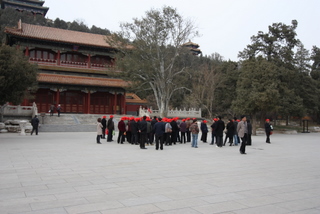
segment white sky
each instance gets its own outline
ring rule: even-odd
[[[153,8],[157,9],[163,7],[164,5],[173,7],[185,18],[189,18],[193,20],[201,36],[197,38],[192,39],[193,42],[198,43],[204,55],[210,55],[216,52],[223,56],[225,60],[238,61],[237,54],[241,51],[250,43],[250,37],[257,34],[259,31],[268,32],[268,26],[273,23],[280,22],[289,25],[294,18],[298,21],[297,38],[301,40],[307,50],[311,50],[314,45],[320,48],[320,0],[200,0],[196,1],[186,0],[92,0],[45,0],[45,6],[50,8],[46,17],[52,19],[60,18],[66,21],[82,20],[89,28],[93,25],[102,28],[106,28],[112,32],[120,30],[119,25],[124,22],[132,22],[132,18],[140,18],[145,16],[145,12]]]

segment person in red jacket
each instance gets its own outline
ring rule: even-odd
[[[119,135],[118,136],[117,142],[119,145],[119,143],[123,144],[125,137],[124,133],[126,132],[126,126],[124,121],[124,117],[123,119],[122,117],[118,124]]]

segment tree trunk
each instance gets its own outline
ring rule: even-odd
[[[256,135],[256,133],[257,127],[256,129],[257,125],[257,121],[255,112],[252,116],[252,135]]]

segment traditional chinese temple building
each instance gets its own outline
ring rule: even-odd
[[[45,16],[49,9],[48,7],[44,7],[43,5],[45,1],[33,0],[0,0],[1,5],[1,9],[9,8],[7,7],[13,8],[19,11],[26,11],[30,12],[34,14],[40,14],[44,16]]]
[[[63,112],[70,113],[101,114],[123,114],[135,112],[141,104],[147,103],[136,97],[126,99],[126,92],[125,88],[128,83],[122,79],[112,78],[113,72],[117,72],[114,68],[114,48],[106,42],[106,35],[101,35],[74,31],[28,24],[19,22],[18,28],[6,28],[7,44],[19,48],[29,59],[30,63],[34,63],[38,64],[39,71],[38,78],[38,90],[35,94],[35,100],[25,100],[22,105],[30,105],[34,102],[37,104],[39,112],[48,112],[50,105],[54,105],[61,104]]]
[[[200,49],[198,48],[201,47],[197,44],[190,41],[182,45],[183,46],[190,49],[191,53],[194,55],[198,55],[202,53]]]

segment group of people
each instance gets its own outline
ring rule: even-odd
[[[191,142],[191,147],[198,148],[198,136],[201,129],[201,141],[207,144],[207,138],[208,128],[207,121],[203,120],[199,126],[196,118],[188,118],[180,120],[178,117],[172,118],[158,118],[155,116],[151,119],[150,117],[144,116],[142,118],[138,117],[122,117],[118,123],[118,128],[119,132],[117,140],[117,144],[122,144],[126,141],[133,145],[140,145],[140,149],[146,149],[146,145],[155,145],[156,150],[163,150],[163,145],[171,146],[177,143],[184,144],[187,142]],[[219,147],[225,146],[228,140],[229,146],[237,145],[241,144],[240,149],[240,154],[246,154],[246,145],[251,145],[252,126],[249,120],[244,115],[238,120],[235,116],[233,119],[229,119],[226,125],[220,116],[214,118],[211,126],[212,140],[210,144]],[[112,114],[110,117],[107,121],[106,115],[98,119],[97,128],[97,143],[101,144],[100,139],[106,139],[105,137],[107,134],[107,142],[112,142],[115,134],[115,127]],[[270,136],[272,133],[272,126],[268,118],[266,121],[265,127],[267,138],[266,142],[270,144]],[[223,142],[223,133],[225,133],[225,138]]]
[[[56,110],[58,114],[58,117],[60,117],[61,112],[62,108],[60,104],[59,103],[56,107],[53,103],[52,105],[51,103],[49,111],[51,117],[52,115],[53,117],[55,110]]]

